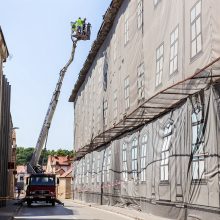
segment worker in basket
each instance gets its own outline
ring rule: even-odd
[[[71,22],[72,32],[72,37],[74,37],[78,39],[89,40],[90,38],[90,32],[91,24],[89,23],[87,24],[86,22],[86,18],[85,18],[82,20],[80,16],[75,22]]]

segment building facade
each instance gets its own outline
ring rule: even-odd
[[[114,205],[120,203],[126,206],[135,205],[141,210],[155,214],[176,219],[213,219],[220,219],[220,192],[219,155],[220,149],[218,145],[220,133],[219,120],[219,102],[220,88],[218,82],[220,75],[220,21],[218,13],[220,6],[219,0],[192,0],[188,1],[180,0],[155,0],[145,1],[113,0],[105,14],[102,24],[96,39],[86,60],[70,97],[70,101],[74,102],[74,146],[76,153],[74,165],[74,197],[85,201]]]
[[[10,178],[8,173],[11,168],[15,169],[11,167],[12,157],[12,122],[10,112],[10,95],[11,87],[8,82],[7,79],[3,73],[3,64],[6,60],[8,56],[8,52],[7,48],[2,31],[0,26],[0,187],[0,207],[5,205],[6,204],[6,200],[9,196],[10,198],[11,190],[12,189],[9,189],[8,185],[10,185]]]

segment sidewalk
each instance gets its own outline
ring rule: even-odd
[[[16,200],[8,200],[5,207],[0,207],[0,219],[8,220],[12,220],[14,216],[19,210],[21,207],[21,205],[16,205],[14,204],[18,201]]]
[[[101,209],[107,211],[113,212],[119,214],[132,218],[136,220],[171,220],[169,219],[160,217],[150,214],[139,211],[133,210],[132,209],[116,207],[112,206],[104,205],[100,205],[92,203],[87,203],[83,201],[77,200],[73,200],[73,203],[81,204],[84,205],[99,209]],[[65,205],[65,202],[64,203]]]

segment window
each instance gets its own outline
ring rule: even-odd
[[[85,168],[85,159],[83,159],[82,166],[82,184],[84,184],[84,180]]]
[[[108,104],[106,99],[103,103],[103,112],[104,126],[108,125],[107,124],[107,112]]]
[[[192,174],[193,180],[197,180],[205,178],[204,177],[204,159],[205,161],[204,154],[204,148],[203,144],[204,140],[203,135],[203,110],[201,105],[197,105],[199,106],[196,106],[192,113],[192,152],[193,156],[192,163]]]
[[[156,87],[160,85],[162,81],[163,66],[164,56],[164,44],[162,44],[157,48],[156,53]]]
[[[126,181],[128,180],[128,174],[127,170],[128,172],[127,165],[127,144],[123,143],[122,148],[122,168],[123,180]]]
[[[155,8],[157,5],[158,5],[161,0],[153,0]]]
[[[99,104],[97,112],[97,127],[100,132],[101,122],[101,107]]]
[[[111,161],[111,149],[109,149],[107,163],[106,167],[107,173],[107,182],[110,182],[110,175]]]
[[[138,21],[137,19],[138,24],[138,28],[141,28],[143,24],[143,0],[138,0],[138,6],[137,11]]]
[[[117,56],[117,40],[116,35],[114,35],[113,44],[113,60],[115,63]]]
[[[160,180],[163,181],[168,181],[169,179],[169,171],[168,167],[169,161],[169,150],[171,138],[172,132],[172,126],[169,122],[164,129],[163,146],[162,145],[161,156],[160,174]]]
[[[191,24],[191,58],[192,58],[198,54],[198,53],[202,51],[202,40],[201,23],[201,10],[202,4],[201,6],[201,1],[202,0],[198,1],[196,5],[191,9],[191,14],[190,18]]]
[[[136,138],[132,141],[131,156],[131,161],[132,175],[134,180],[137,180],[138,167],[137,148],[138,142]]]
[[[114,119],[117,119],[118,111],[118,107],[117,94],[117,90],[115,90],[113,94],[113,115]]]
[[[129,83],[129,77],[127,77],[124,81],[124,92],[125,104],[125,108],[126,110],[129,109],[130,105],[129,94],[130,87],[129,89],[130,86]]]
[[[125,13],[124,29],[124,44],[126,45],[128,43],[129,39],[129,15],[127,10]]]
[[[99,183],[100,183],[100,155],[98,155],[97,162],[97,171],[96,182]]]
[[[92,165],[92,179],[91,180],[92,184],[94,184],[95,176],[95,159],[93,154]]]
[[[90,183],[89,182],[89,172],[90,166],[90,162],[89,158],[87,158],[87,162],[86,175],[86,184]]]
[[[170,43],[171,41],[170,50],[170,74],[171,74],[175,73],[178,69],[178,46],[179,30],[178,25],[171,34]]]
[[[138,75],[137,85],[138,89],[138,101],[142,100],[142,98],[143,100],[145,95],[144,92],[144,80],[145,82],[144,75],[144,64],[142,64],[138,67],[137,71]]]
[[[141,181],[146,181],[146,158],[147,142],[147,135],[145,135],[142,137],[141,148]]]
[[[102,181],[104,184],[105,180],[106,166],[107,162],[107,153],[105,149],[104,154],[103,161],[102,174]]]

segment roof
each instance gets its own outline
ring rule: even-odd
[[[27,166],[23,165],[19,165],[16,167],[17,173],[27,173]]]
[[[73,176],[69,175],[72,173],[73,169],[71,168],[68,170],[60,176],[60,178],[71,177]]]
[[[69,166],[71,162],[71,159],[73,159],[68,156],[51,156],[51,155],[48,157],[48,161],[49,159],[53,165],[54,164],[62,166]]]
[[[103,17],[103,21],[98,33],[96,39],[93,43],[90,51],[83,66],[83,67],[80,72],[71,95],[69,99],[69,102],[74,102],[77,96],[77,94],[79,90],[86,78],[86,76],[91,66],[95,59],[98,52],[105,40],[107,36],[110,31],[116,16],[123,2],[123,0],[112,0],[112,1],[104,16]]]
[[[2,30],[0,25],[0,34],[2,39],[1,38],[0,41],[0,46],[1,44],[1,40],[3,41],[3,45],[5,46],[6,50],[6,56],[4,60],[5,63],[6,59],[9,55],[8,49],[6,43]]]

